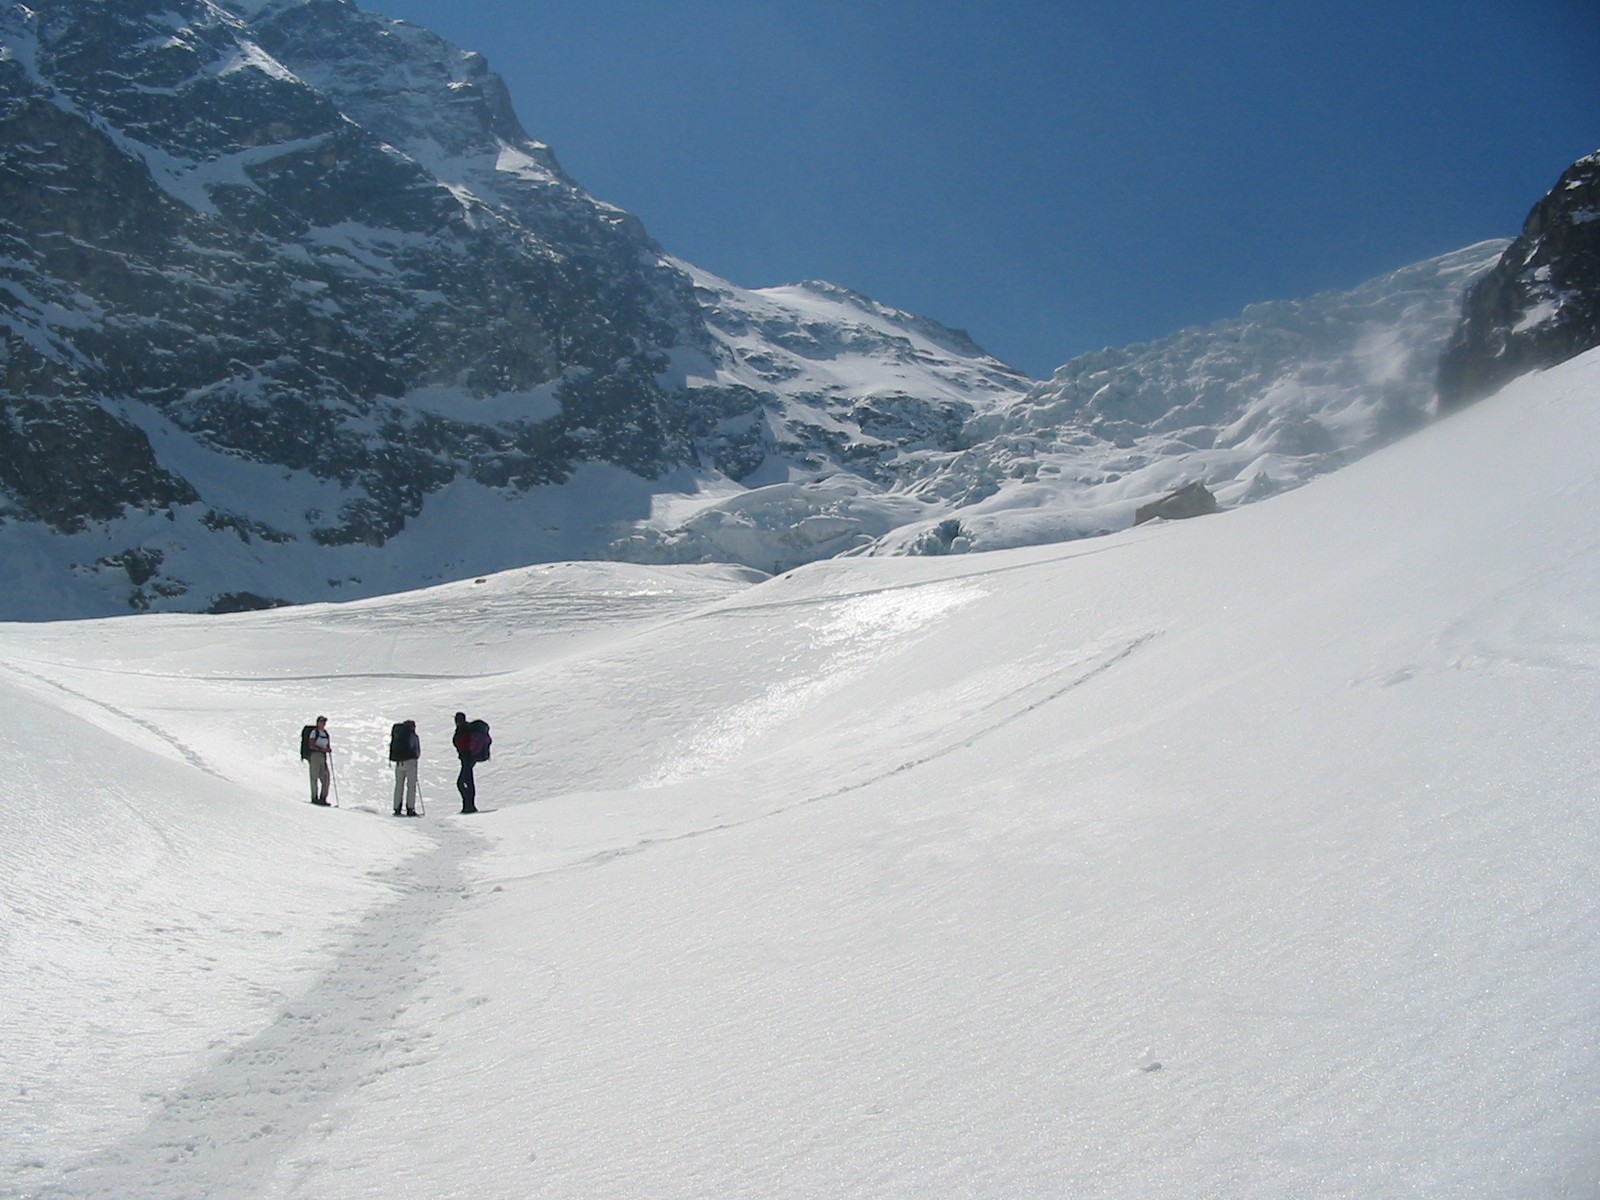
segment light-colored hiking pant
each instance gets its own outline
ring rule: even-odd
[[[327,753],[322,751],[310,751],[307,759],[310,779],[311,797],[314,802],[326,802],[330,785],[330,774]]]
[[[413,759],[395,763],[395,781],[393,807],[395,812],[400,812],[402,807],[402,795],[404,795],[406,811],[415,811],[417,802],[418,782],[418,761]]]

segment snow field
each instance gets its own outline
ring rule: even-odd
[[[1076,543],[946,559],[855,559],[821,563],[755,586],[728,568],[543,567],[393,598],[219,619],[160,618],[0,628],[0,808],[18,838],[0,848],[0,1007],[0,1126],[25,1132],[0,1155],[0,1188],[48,1196],[559,1196],[1592,1197],[1600,1183],[1597,861],[1600,698],[1599,357],[1591,353],[1299,491],[1220,516]],[[495,758],[479,770],[482,818],[452,816],[447,720],[457,707],[494,723]],[[387,726],[407,715],[422,725],[427,821],[388,818]],[[332,718],[345,810],[311,810],[293,736],[318,711]]]

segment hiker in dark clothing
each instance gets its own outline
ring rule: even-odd
[[[465,714],[458,711],[455,715],[455,732],[452,743],[456,750],[461,765],[456,785],[462,800],[462,814],[477,813],[475,801],[476,794],[474,771],[478,758],[473,746],[473,736]]]

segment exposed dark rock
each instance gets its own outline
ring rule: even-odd
[[[131,585],[128,595],[128,606],[136,611],[148,611],[156,601],[176,599],[187,594],[188,584],[183,580],[161,577],[165,556],[164,551],[140,545],[100,559],[95,565],[99,568],[120,569],[125,572]]]
[[[1526,372],[1553,366],[1600,344],[1600,156],[1599,152],[1575,162],[1531,212],[1519,237],[1512,242],[1491,272],[1473,286],[1465,297],[1461,319],[1442,357],[1438,375],[1439,410],[1448,412],[1480,399]]]
[[[24,348],[13,346],[4,363],[7,386],[0,390],[0,488],[10,495],[13,510],[65,534],[79,530],[90,522],[114,518],[130,508],[154,510],[192,502],[198,498],[192,486],[159,467],[147,437],[87,397],[56,392],[56,388],[73,383],[55,378],[56,373],[34,362],[31,369],[18,361],[28,357]]]
[[[100,566],[123,567],[134,587],[142,587],[158,574],[165,557],[161,551],[140,547],[127,550],[118,555],[106,557],[100,560]]]
[[[210,614],[222,614],[257,611],[286,606],[291,602],[284,600],[265,597],[247,591],[223,593],[214,597],[204,611]]]
[[[1134,526],[1158,518],[1171,520],[1184,519],[1215,513],[1219,508],[1216,498],[1202,482],[1195,481],[1157,500],[1139,507],[1135,512]]]
[[[137,430],[127,451],[108,452],[123,430],[92,410],[101,399],[147,404],[212,448],[251,462],[281,465],[364,491],[313,536],[329,544],[381,544],[419,510],[424,496],[458,475],[558,483],[581,461],[608,461],[650,475],[683,458],[654,375],[672,345],[705,337],[687,280],[667,268],[637,223],[596,202],[566,180],[547,153],[526,179],[468,201],[399,148],[444,130],[449,151],[474,160],[493,185],[503,136],[525,138],[480,59],[465,66],[466,88],[455,88],[447,48],[429,35],[386,38],[393,23],[336,2],[281,6],[249,28],[199,0],[53,0],[0,17],[5,42],[26,52],[0,64],[0,243],[12,264],[0,272],[13,325],[55,341],[52,369],[68,378],[81,403],[27,386],[13,363],[1,401],[12,426],[28,425],[30,436],[4,451],[0,481],[27,512],[67,528],[139,505],[196,500],[194,488],[159,472]],[[469,420],[413,419],[393,406],[411,387],[446,383],[480,395],[558,383],[561,412],[546,435],[515,426],[489,435]],[[368,63],[362,125],[340,109],[353,90],[318,91],[305,77],[332,76],[377,45],[390,45],[389,62]],[[434,75],[433,125],[409,127],[401,92],[407,62]],[[47,482],[37,467],[69,442],[80,447],[76,476]],[[421,423],[423,447],[408,446],[407,430]]]

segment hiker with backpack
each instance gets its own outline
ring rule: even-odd
[[[331,755],[331,739],[326,728],[327,717],[318,715],[314,725],[303,727],[301,743],[301,758],[308,763],[311,793],[311,804],[319,806],[330,806],[327,798],[331,780],[329,760]]]
[[[477,763],[489,760],[492,741],[487,722],[480,720],[468,721],[464,713],[458,711],[455,715],[455,732],[452,743],[458,754],[461,766],[456,785],[462,799],[462,814],[476,814],[474,769]]]
[[[393,812],[396,817],[402,815],[402,798],[405,804],[404,816],[418,817],[418,765],[421,749],[414,720],[407,720],[392,726],[389,756],[395,767],[395,782],[393,798]]]

